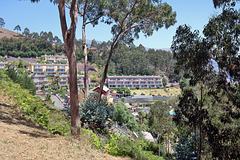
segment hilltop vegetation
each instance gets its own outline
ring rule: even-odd
[[[36,32],[31,33],[29,29],[25,28],[22,34],[17,34],[14,32],[9,32],[9,30],[2,30],[3,33],[0,34],[2,38],[1,37],[0,44],[0,56],[4,56],[21,57],[39,57],[46,54],[49,55],[54,55],[58,53],[64,53],[65,51],[64,46],[61,41],[57,36],[53,36],[52,32],[43,32],[43,30],[40,34]]]
[[[146,49],[143,45],[136,46],[132,45],[120,44],[116,49],[111,61],[108,74],[111,75],[160,75],[164,74],[169,77],[173,81],[179,80],[179,76],[174,74],[174,61],[172,53],[169,51],[158,49]],[[0,49],[0,56],[25,57],[39,57],[46,54],[47,55],[65,54],[65,47],[57,36],[55,36],[50,32],[32,32],[27,28],[20,34],[4,29],[1,30]],[[97,42],[93,39],[89,45],[88,61],[92,64],[102,72],[104,66],[108,56],[109,50],[110,42]],[[82,50],[82,44],[81,40],[75,40],[76,50],[76,57],[77,61],[83,62],[84,56]]]

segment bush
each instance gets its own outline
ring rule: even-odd
[[[66,135],[69,133],[70,129],[70,125],[68,117],[63,114],[62,112],[52,109],[51,109],[45,104],[43,102],[40,98],[29,93],[29,90],[23,89],[22,89],[20,85],[12,82],[8,76],[2,72],[0,72],[1,81],[0,82],[0,90],[5,93],[9,98],[15,102],[14,107],[19,107],[22,111],[25,117],[26,117],[36,122],[52,132],[53,134],[57,134]]]
[[[110,133],[109,138],[109,143],[103,147],[107,150],[107,151],[109,154],[119,156],[128,156],[134,159],[139,160],[162,160],[162,158],[157,156],[153,155],[151,151],[145,150],[146,149],[151,148],[149,147],[148,147],[151,143],[147,141],[141,140],[136,141],[132,141],[128,138],[130,137],[123,137],[119,136],[114,133]]]
[[[99,149],[101,147],[101,143],[100,140],[95,133],[94,134],[92,130],[84,129],[82,129],[82,134],[85,140],[87,140],[89,143],[90,141],[93,146],[94,147]]]
[[[107,118],[112,118],[113,116],[114,109],[112,105],[108,104],[107,100],[104,96],[102,99],[98,104],[97,101],[97,94],[92,94],[94,95],[90,95],[85,102],[81,105],[80,110],[80,115],[81,121],[84,126],[93,130],[98,129],[98,128],[102,129],[106,126],[105,125]]]

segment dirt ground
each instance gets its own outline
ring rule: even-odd
[[[23,160],[27,159],[46,160],[52,159],[57,160],[69,160],[73,159],[86,160],[118,160],[116,159],[125,160],[129,160],[129,158],[115,157],[112,156],[93,149],[89,145],[84,142],[73,140],[69,137],[66,137],[50,135],[48,131],[44,130],[44,129],[23,117],[17,109],[6,104],[0,100],[0,160]]]

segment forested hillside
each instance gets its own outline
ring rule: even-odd
[[[4,56],[6,55],[14,57],[38,57],[45,54],[49,55],[53,55],[59,53],[64,53],[65,51],[64,46],[61,41],[57,36],[53,36],[52,32],[39,32],[41,33],[33,32],[31,33],[29,29],[25,28],[22,34],[18,34],[16,37],[17,34],[9,34],[12,33],[16,33],[14,32],[10,32],[5,30],[1,31],[5,33],[0,37],[4,37],[0,40],[0,56]],[[15,35],[15,36],[11,36],[11,35]]]
[[[141,45],[137,46],[133,45],[120,44],[117,48],[114,53],[111,61],[108,74],[111,75],[164,75],[168,76],[171,80],[176,81],[180,79],[176,76],[173,71],[174,65],[173,54],[169,51],[157,49],[147,49]],[[21,35],[14,32],[4,29],[1,34],[2,39],[0,41],[0,56],[25,57],[39,57],[46,54],[46,55],[65,54],[65,48],[61,41],[58,37],[53,35],[52,32],[45,32],[43,31],[39,33],[35,32],[30,32],[29,28],[25,28]],[[95,64],[96,67],[100,69],[104,67],[109,53],[110,42],[97,42],[93,39],[89,45],[88,43],[89,50],[88,59],[91,64]],[[82,44],[81,40],[75,40],[76,49],[76,53],[77,61],[83,62],[84,56],[82,50]]]

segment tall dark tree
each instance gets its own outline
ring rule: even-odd
[[[163,135],[170,126],[170,120],[171,118],[169,112],[169,108],[166,103],[164,103],[161,101],[156,101],[152,107],[151,107],[149,115],[150,119],[149,120],[149,125],[153,133],[158,135],[159,149],[159,156],[161,156],[160,151],[160,149],[161,139]]]
[[[132,43],[135,38],[139,38],[139,33],[142,32],[146,36],[151,36],[154,30],[157,30],[163,27],[168,28],[176,22],[175,16],[176,18],[176,13],[172,12],[172,8],[167,3],[163,3],[157,0],[152,1],[146,0],[128,0],[122,1],[110,0],[107,6],[107,10],[108,10],[106,23],[113,23],[112,29],[111,31],[113,35],[113,39],[110,47],[109,54],[104,70],[103,76],[101,80],[101,83],[99,91],[98,102],[101,100],[101,97],[104,83],[107,75],[108,69],[112,55],[114,51],[120,42]]]
[[[26,27],[23,32],[22,34],[26,36],[29,36],[30,34],[30,30]]]
[[[0,27],[4,27],[5,23],[4,19],[1,17],[0,18]]]
[[[81,128],[80,122],[79,105],[78,98],[77,77],[77,71],[76,60],[74,43],[76,30],[78,15],[78,7],[77,2],[76,0],[72,0],[72,2],[70,6],[70,12],[71,24],[69,29],[68,29],[66,20],[65,9],[65,1],[63,0],[58,0],[58,4],[60,19],[62,34],[67,54],[67,56],[69,64],[69,76],[70,94],[71,114],[71,124],[72,128],[71,132],[74,137],[80,138],[80,126]]]
[[[16,25],[18,26],[14,26],[16,27],[13,29],[18,31],[16,32],[21,31],[21,29],[20,25]]]
[[[223,10],[221,14],[210,19],[204,30],[205,39],[200,37],[198,31],[191,32],[189,26],[180,26],[176,32],[176,36],[174,38],[172,47],[176,61],[177,59],[176,65],[178,69],[184,70],[185,74],[185,78],[190,78],[190,84],[195,87],[191,89],[183,89],[183,93],[180,99],[179,107],[176,111],[176,118],[177,122],[185,122],[193,129],[197,128],[197,132],[200,138],[197,152],[200,159],[203,150],[202,149],[202,145],[207,145],[212,158],[227,159],[237,159],[240,154],[238,151],[240,147],[240,136],[236,133],[240,130],[238,124],[240,115],[239,96],[240,91],[239,84],[239,66],[240,62],[239,55],[239,26],[240,22],[239,10],[235,9],[233,1],[214,1],[217,6],[223,6]],[[217,63],[219,72],[215,73],[211,64],[213,60]],[[227,80],[229,76],[231,80]]]
[[[87,98],[89,90],[88,71],[88,48],[86,42],[86,27],[88,24],[92,24],[94,27],[97,23],[98,24],[99,19],[104,15],[104,10],[103,6],[105,2],[106,1],[98,0],[78,0],[78,12],[79,14],[82,18],[82,48],[84,56],[84,86],[85,98]]]

